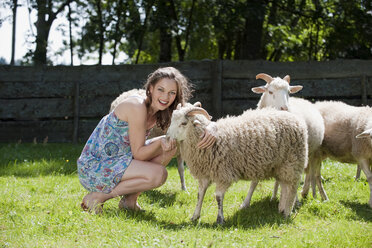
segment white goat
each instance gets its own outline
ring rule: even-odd
[[[223,199],[226,191],[232,183],[241,179],[246,180],[260,180],[275,178],[281,185],[281,193],[278,210],[288,217],[292,211],[297,193],[297,188],[304,168],[307,162],[308,145],[306,124],[298,117],[288,112],[270,109],[260,110],[249,110],[238,116],[227,117],[212,123],[209,114],[196,104],[193,106],[179,107],[173,113],[170,127],[167,132],[167,137],[177,139],[182,157],[186,162],[193,177],[199,181],[198,200],[192,219],[196,221],[199,217],[205,193],[210,183],[216,183],[216,197],[218,208],[217,223],[222,224],[224,220],[223,211]],[[207,149],[197,149],[196,145],[202,132],[209,126],[214,126],[215,144]]]

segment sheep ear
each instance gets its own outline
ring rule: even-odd
[[[177,110],[181,109],[182,105],[183,104],[179,103],[176,108]]]
[[[302,90],[303,86],[299,85],[295,86],[290,86],[289,88],[289,92],[292,93],[296,93],[301,90]]]
[[[282,79],[288,82],[289,85],[290,82],[290,77],[291,76],[287,75]]]
[[[264,86],[259,86],[261,87],[253,87],[251,90],[255,93],[260,94],[265,93],[266,89]]]
[[[202,107],[202,104],[198,101],[197,103],[196,101],[193,105],[193,106],[198,107]]]
[[[372,137],[371,135],[372,129],[369,129],[365,131],[357,135],[356,134],[356,138],[360,139],[358,138],[363,138]]]

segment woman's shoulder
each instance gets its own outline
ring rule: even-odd
[[[144,99],[140,97],[130,97],[121,102],[115,109],[115,113],[121,120],[128,121],[128,120],[127,116],[135,114],[140,116],[142,112],[145,116],[146,114],[146,110],[145,99]]]

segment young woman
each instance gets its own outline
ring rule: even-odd
[[[124,196],[119,203],[119,207],[134,210],[140,210],[137,199],[141,192],[156,188],[164,184],[167,178],[167,172],[165,167],[176,153],[176,142],[172,140],[166,140],[164,136],[158,137],[151,140],[146,140],[150,129],[157,125],[164,129],[169,126],[172,113],[179,102],[183,104],[192,96],[189,82],[178,70],[172,67],[166,67],[158,69],[150,74],[145,85],[146,93],[146,99],[139,96],[130,97],[121,103],[110,113],[102,118],[88,140],[77,162],[79,179],[82,185],[90,192],[83,199],[81,205],[83,209],[98,213],[102,212],[103,204],[106,200],[119,196]],[[206,129],[205,133],[198,145],[200,149],[206,149],[214,144],[216,138]]]

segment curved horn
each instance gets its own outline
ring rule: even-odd
[[[197,114],[201,114],[205,116],[208,120],[211,120],[212,118],[205,109],[198,107],[197,107],[190,109],[187,113],[186,111],[186,116],[193,116]]]
[[[263,73],[258,74],[256,75],[256,79],[261,79],[265,80],[268,84],[272,83],[270,82],[274,80],[273,79],[270,75]]]

